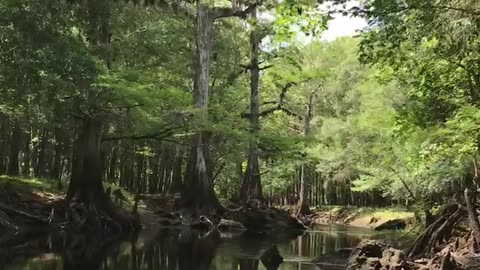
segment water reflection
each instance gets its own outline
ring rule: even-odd
[[[40,270],[82,269],[123,270],[258,270],[302,270],[325,269],[342,269],[346,259],[337,256],[339,249],[353,247],[363,238],[370,236],[368,232],[355,230],[345,230],[341,228],[321,227],[318,231],[310,232],[292,239],[281,235],[277,235],[270,237],[263,237],[247,235],[222,235],[217,231],[205,233],[189,230],[166,230],[155,228],[145,231],[136,239],[119,243],[102,244],[98,239],[91,238],[75,243],[70,242],[62,252],[47,253],[28,259],[17,259],[15,263],[10,262],[4,269],[11,270],[23,269]],[[279,265],[268,265],[262,256],[272,249],[276,249],[283,258],[283,263]],[[326,256],[322,268],[317,268],[309,262],[323,254],[332,255]]]

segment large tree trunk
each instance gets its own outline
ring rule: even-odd
[[[103,168],[102,167],[100,147],[103,128],[103,123],[102,119],[98,118],[85,117],[82,121],[75,143],[71,177],[66,199],[69,206],[68,216],[69,222],[75,229],[98,232],[103,231],[120,233],[135,230],[138,224],[133,217],[125,213],[120,213],[118,209],[115,209],[110,199],[105,192],[102,183]]]
[[[250,43],[251,47],[250,66],[251,79],[250,84],[251,88],[250,99],[250,114],[249,121],[250,119],[251,137],[249,143],[249,151],[246,171],[244,177],[240,191],[240,197],[243,203],[251,199],[263,200],[261,182],[260,170],[259,165],[258,146],[257,141],[260,128],[259,121],[260,114],[259,101],[259,78],[260,74],[259,61],[259,48],[260,38],[257,30],[252,30],[250,34]],[[251,13],[251,18],[255,23],[257,19],[256,8],[254,8]]]
[[[200,131],[199,133],[195,134],[192,143],[193,144],[187,165],[184,182],[184,188],[182,196],[185,207],[192,209],[198,214],[204,213],[205,214],[209,214],[222,208],[215,193],[212,180],[213,176],[211,165],[211,161],[208,152],[206,135]]]
[[[197,0],[196,29],[195,74],[193,98],[193,104],[197,111],[197,117],[196,117],[198,129],[192,139],[192,145],[186,171],[182,198],[184,207],[195,210],[196,213],[205,213],[214,211],[221,208],[220,204],[213,189],[211,162],[209,155],[209,142],[207,132],[203,131],[200,126],[208,121],[209,74],[210,62],[210,51],[212,35],[213,19],[208,4]]]

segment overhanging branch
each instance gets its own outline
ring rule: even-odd
[[[258,4],[257,2],[248,6],[244,9],[238,10],[232,8],[222,7],[214,7],[212,10],[212,16],[214,20],[219,18],[232,17],[239,17],[245,19],[250,12],[255,8],[256,8]]]
[[[286,96],[289,89],[292,87],[304,82],[308,81],[310,79],[306,79],[298,82],[287,82],[285,85],[281,86],[281,90],[278,101],[268,101],[261,104],[263,105],[272,104],[276,104],[276,105],[261,112],[260,112],[259,116],[261,117],[265,117],[277,111],[282,111],[286,114],[290,116],[294,116],[300,119],[304,119],[302,115],[293,111],[289,109],[285,103]],[[249,119],[248,118],[252,117],[250,113],[242,113],[240,117]]]
[[[164,139],[173,135],[174,131],[178,127],[170,127],[172,128],[167,128],[157,132],[147,134],[139,135],[125,135],[106,137],[102,138],[102,142],[108,141],[129,140],[164,140]]]

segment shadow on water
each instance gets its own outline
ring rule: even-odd
[[[37,247],[37,252],[31,252],[15,254],[11,252],[8,260],[3,261],[3,269],[0,263],[0,269],[13,270],[21,269],[42,270],[79,269],[101,270],[280,270],[344,269],[346,258],[338,255],[338,251],[347,248],[354,247],[363,238],[369,238],[370,232],[359,230],[353,230],[336,227],[320,227],[315,230],[294,238],[279,234],[269,237],[261,237],[254,235],[241,235],[221,234],[217,231],[206,233],[190,230],[167,230],[159,228],[151,228],[142,232],[137,238],[124,241],[115,241],[101,240],[93,236],[89,237],[65,237]],[[311,260],[323,255],[320,267],[313,265]],[[283,256],[283,262],[279,262],[275,255]]]

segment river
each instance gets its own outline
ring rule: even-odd
[[[371,238],[373,232],[365,229],[337,226],[316,226],[313,230],[296,237],[290,237],[279,234],[268,236],[239,234],[220,234],[216,232],[200,234],[191,231],[169,230],[154,227],[146,229],[136,239],[98,248],[90,248],[88,243],[74,243],[80,247],[69,244],[74,253],[68,252],[37,254],[33,257],[21,257],[9,260],[7,264],[2,266],[7,270],[17,270],[21,269],[36,270],[78,269],[93,270],[99,269],[110,270],[234,270],[268,270],[273,269],[265,267],[260,258],[267,250],[276,248],[283,259],[283,263],[276,269],[283,270],[323,270],[343,269],[347,258],[339,255],[339,250],[356,246],[362,238]],[[321,256],[321,265],[315,265],[310,261]],[[92,239],[92,246],[99,240]]]

